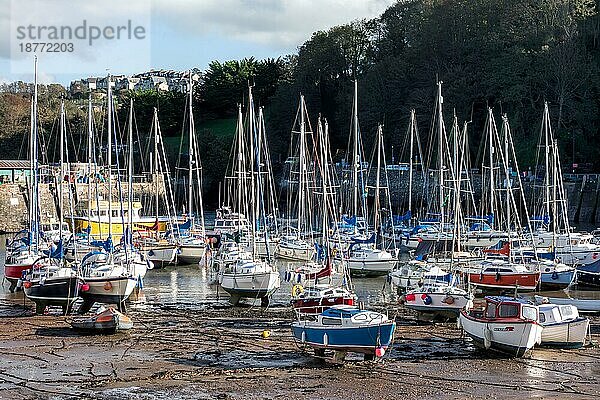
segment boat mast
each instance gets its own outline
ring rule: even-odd
[[[374,212],[374,227],[376,233],[378,229],[380,203],[380,179],[381,157],[381,149],[383,137],[382,136],[382,126],[383,125],[379,124],[377,134],[377,158],[376,181],[375,197]]]
[[[241,223],[242,205],[242,191],[243,181],[245,178],[243,175],[243,136],[244,130],[243,125],[242,108],[241,104],[238,104],[238,117],[237,138],[238,142],[237,147],[237,201],[238,227]]]
[[[495,192],[494,181],[495,183],[494,174],[494,163],[493,159],[494,153],[494,145],[493,141],[495,128],[495,123],[492,110],[489,106],[488,108],[488,150],[489,154],[490,176],[490,180],[489,184],[490,190],[490,214],[495,215]]]
[[[107,77],[108,93],[108,138],[107,143],[108,151],[107,149],[108,177],[109,194],[108,205],[108,237],[112,242],[112,138],[113,126],[112,115],[113,111],[112,90],[110,83],[111,79],[110,73]]]
[[[154,163],[153,174],[155,182],[155,214],[158,221],[159,215],[159,143],[158,120],[157,109],[155,106],[153,110],[154,130]]]
[[[34,56],[34,91],[32,121],[32,162],[31,162],[33,174],[32,186],[33,188],[33,194],[31,203],[32,211],[32,219],[35,233],[34,238],[34,251],[38,251],[38,244],[40,236],[39,229],[39,208],[38,189],[39,191],[38,182],[38,147],[37,143],[38,129],[37,125],[38,101],[38,61],[37,56]]]
[[[90,92],[88,103],[88,147],[87,151],[88,171],[87,193],[88,199],[87,204],[87,208],[88,228],[91,228],[91,194],[92,158],[92,131],[93,127],[92,118],[92,96]],[[88,244],[90,243],[91,239],[91,229],[89,229],[90,231],[87,236]]]
[[[442,83],[440,80],[438,83],[438,113],[437,117],[438,121],[438,156],[439,178],[439,193],[440,215],[440,227],[439,234],[441,235],[444,229],[444,194],[443,151],[443,118],[442,109],[443,99],[441,89],[442,91]]]
[[[34,144],[33,134],[34,126],[34,100],[32,95],[31,99],[30,112],[30,127],[29,150],[30,171],[29,178],[29,183],[28,187],[29,191],[29,206],[28,210],[29,218],[30,236],[34,231],[34,225],[33,200],[34,184],[33,180],[34,172],[34,148],[33,150]],[[31,240],[31,236],[29,239]]]
[[[408,211],[412,210],[412,198],[413,176],[413,163],[414,141],[414,137],[416,134],[416,124],[415,109],[412,109],[410,113],[410,124],[409,128],[410,134],[410,141],[409,178],[408,203]]]
[[[130,112],[128,128],[128,148],[129,152],[128,157],[128,227],[129,229],[128,236],[125,241],[129,247],[132,245],[131,240],[133,233],[133,222],[132,213],[133,209],[132,205],[133,201],[133,120],[134,116],[133,109],[133,99],[130,99]]]
[[[356,217],[358,216],[358,183],[359,161],[360,158],[358,154],[358,108],[357,85],[357,79],[354,82],[354,91],[353,114],[353,147],[354,145],[353,152],[354,161],[353,176],[353,181],[354,185],[353,192],[353,216]],[[354,227],[355,233],[357,230],[357,224],[355,224]]]
[[[257,191],[258,191],[256,176],[255,165],[256,160],[255,137],[256,130],[254,112],[254,107],[252,91],[252,85],[248,84],[249,91],[248,100],[248,126],[249,134],[250,154],[249,166],[250,164],[251,194],[250,205],[253,205],[251,214],[252,220],[252,232],[253,256],[256,256],[257,250],[256,236],[258,233],[257,226],[259,215],[259,208]]]
[[[303,224],[305,220],[305,200],[304,183],[306,171],[305,155],[306,151],[305,144],[305,137],[306,133],[305,128],[305,106],[304,97],[301,93],[300,98],[300,120],[299,165],[299,182],[298,189],[299,193],[298,210],[298,238],[303,231]]]
[[[551,219],[551,223],[555,223],[553,222],[554,216],[551,216],[550,211],[550,198],[551,200],[550,191],[550,174],[549,170],[550,166],[549,154],[550,150],[549,125],[549,117],[548,104],[546,101],[544,104],[544,110],[542,128],[545,141],[544,147],[545,157],[545,201],[546,215]]]
[[[189,106],[189,145],[188,174],[188,214],[191,221],[191,229],[193,229],[193,178],[194,156],[195,158],[193,142],[194,138],[194,125],[192,109],[193,87],[191,75],[191,71],[190,70],[189,81],[189,100],[188,98]]]
[[[60,125],[59,129],[60,133],[60,158],[59,156],[60,164],[59,191],[59,242],[62,246],[63,234],[62,236],[63,214],[63,183],[65,175],[64,164],[63,160],[64,154],[64,142],[66,130],[65,125],[65,119],[64,100],[61,101],[61,106]],[[64,259],[61,256],[61,266]]]

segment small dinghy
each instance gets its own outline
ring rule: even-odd
[[[383,314],[376,312],[343,305],[337,305],[326,310],[317,316],[315,320],[305,320],[297,321],[292,324],[293,335],[297,342],[307,345],[315,349],[315,355],[321,357],[325,355],[325,350],[330,349],[336,352],[335,360],[343,360],[347,351],[365,354],[365,359],[372,359],[383,356],[387,348],[391,345],[396,325],[394,321],[390,320]]]
[[[485,306],[483,310],[478,309],[466,310],[461,311],[458,323],[469,337],[471,337],[476,345],[482,348],[501,352],[520,358],[536,345],[541,343],[543,327],[539,323],[539,314],[538,307],[522,299],[500,296],[487,296],[485,300]]]
[[[561,348],[578,348],[584,346],[589,327],[589,319],[579,316],[577,307],[573,305],[560,305],[548,303],[548,299],[543,299],[546,301],[539,305],[539,319],[540,323],[543,327],[541,342],[542,346],[547,346]]]
[[[110,308],[103,310],[92,316],[84,316],[74,317],[71,322],[72,328],[79,331],[83,331],[93,333],[114,333],[118,331],[128,330],[133,327],[133,321],[127,316],[111,307]]]

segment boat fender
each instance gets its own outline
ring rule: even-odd
[[[298,274],[297,277],[297,283],[300,283],[302,279],[302,275],[300,274]]]
[[[291,293],[293,297],[297,297],[302,293],[304,292],[304,289],[302,285],[298,284],[297,284],[292,287]]]
[[[432,304],[432,298],[427,294],[423,294],[421,297],[425,305],[429,305]]]
[[[495,276],[495,280],[497,281],[500,281],[501,277],[499,270],[498,269]]]
[[[443,302],[449,305],[450,305],[454,304],[455,300],[453,296],[452,295],[448,295],[444,298]]]
[[[323,342],[324,346],[328,346],[328,337],[327,333],[324,333],[323,338]]]
[[[388,284],[391,284],[392,282],[392,276],[388,274],[386,277],[386,280]]]
[[[553,280],[557,280],[558,278],[558,274],[556,270],[554,270],[551,276],[552,281]]]
[[[375,351],[375,355],[380,358],[384,356],[385,354],[385,349],[382,347],[377,347]]]
[[[402,297],[404,301],[414,301],[416,298],[415,294],[413,293],[409,293]]]
[[[462,329],[462,325],[460,317],[460,315],[457,319],[456,325],[458,330]]]
[[[107,281],[104,285],[104,290],[109,291],[113,288],[111,287],[113,287],[111,282]]]
[[[148,255],[150,256],[154,256],[154,254],[155,254],[153,250],[151,250],[153,249],[149,250]]]
[[[488,326],[486,326],[483,333],[484,333],[484,345],[485,349],[489,349],[491,346],[492,336],[492,332]]]
[[[301,342],[304,343],[306,342],[306,333],[303,329],[301,337]]]

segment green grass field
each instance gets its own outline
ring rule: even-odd
[[[229,138],[234,137],[236,125],[236,119],[220,119],[204,121],[196,126],[196,130],[199,140],[202,135],[208,132],[213,135],[220,138]],[[181,136],[172,136],[170,137],[164,137],[164,142],[166,149],[169,154],[178,154],[181,140]],[[187,149],[187,138],[184,138],[183,143]],[[184,152],[188,150],[181,150]]]

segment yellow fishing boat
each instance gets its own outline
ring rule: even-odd
[[[123,234],[129,222],[129,206],[128,202],[113,202],[110,205],[108,201],[102,200],[99,201],[94,200],[87,202],[80,202],[75,208],[75,215],[67,217],[67,221],[73,221],[73,233],[87,232],[96,239],[103,239],[108,237],[110,224],[112,233],[113,241],[119,239]],[[165,232],[168,218],[164,217],[145,216],[141,215],[142,205],[140,201],[135,201],[131,204],[133,231],[152,231]],[[109,219],[109,211],[111,214]]]

